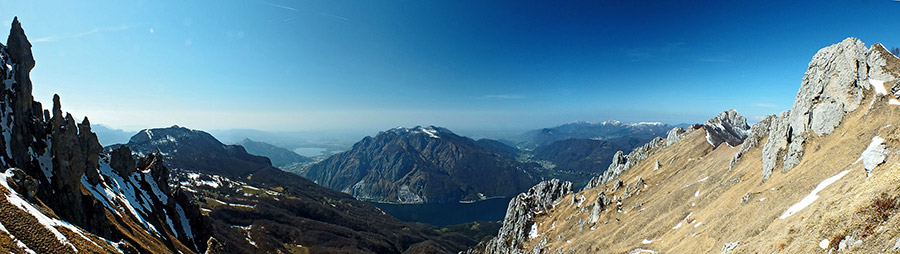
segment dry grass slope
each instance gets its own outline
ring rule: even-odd
[[[869,90],[860,108],[846,116],[833,133],[823,137],[810,136],[802,162],[789,172],[775,172],[768,181],[762,181],[761,146],[754,147],[728,172],[729,162],[738,149],[723,144],[714,149],[705,141],[705,131],[695,131],[670,147],[662,149],[619,177],[627,186],[642,178],[646,184],[639,194],[627,198],[618,207],[615,200],[595,223],[587,223],[590,213],[572,203],[572,197],[566,197],[549,213],[537,219],[539,236],[530,240],[525,248],[529,251],[546,238],[543,249],[551,253],[626,253],[640,248],[665,253],[718,253],[728,242],[741,242],[732,253],[815,253],[825,251],[819,246],[825,239],[826,248],[839,248],[843,239],[843,253],[879,253],[890,251],[900,235],[900,216],[896,216],[900,189],[900,135],[900,106],[889,105],[887,99]],[[889,156],[885,163],[875,168],[868,178],[862,164],[857,160],[875,136],[884,137]],[[847,174],[818,193],[819,197],[807,207],[784,219],[779,218],[788,208],[808,195],[821,181],[849,169]],[[574,194],[578,198],[587,197],[582,207],[588,207],[601,191],[609,197],[621,200],[624,187],[613,192],[612,183]],[[661,164],[659,170],[653,171],[656,160]]]

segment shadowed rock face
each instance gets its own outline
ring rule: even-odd
[[[529,165],[517,162],[506,153],[493,146],[486,147],[471,139],[459,136],[444,128],[433,127],[397,128],[382,132],[374,137],[367,137],[357,143],[348,151],[340,153],[310,167],[305,176],[321,185],[350,194],[360,199],[388,203],[434,203],[457,202],[463,200],[476,200],[489,197],[511,197],[535,183],[530,173]]]
[[[191,208],[190,203],[179,203],[172,199],[173,194],[167,186],[168,170],[159,163],[136,165],[130,151],[116,153],[115,165],[119,170],[115,172],[106,169],[110,168],[109,155],[104,154],[95,134],[91,131],[89,119],[85,118],[79,123],[69,114],[63,112],[59,96],[54,96],[52,110],[44,110],[41,104],[33,99],[30,72],[35,66],[30,44],[19,21],[14,19],[6,46],[0,45],[0,78],[2,85],[0,96],[0,148],[0,169],[15,168],[13,180],[21,181],[17,192],[39,206],[43,204],[60,219],[79,227],[87,232],[114,242],[122,242],[122,246],[137,246],[135,250],[158,253],[183,252],[197,252],[205,245],[201,243],[194,245],[192,238],[187,236],[184,229],[192,226],[167,220],[166,216],[176,218],[176,206]],[[36,232],[14,227],[10,227],[11,234],[18,234],[27,241],[32,237],[23,235]],[[131,206],[140,206],[139,212],[133,214],[125,207],[127,202]],[[127,195],[125,189],[142,197],[134,197],[130,200],[119,198]],[[51,250],[47,243],[31,245],[26,242],[30,246],[43,246]],[[163,234],[169,234],[176,237],[166,238],[157,237]],[[99,251],[92,249],[84,251]]]

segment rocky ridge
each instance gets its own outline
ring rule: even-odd
[[[0,221],[3,229],[0,238],[13,239],[16,244],[2,247],[14,252],[68,253],[81,251],[96,252],[109,252],[136,251],[148,253],[197,252],[206,247],[202,232],[192,232],[192,227],[202,222],[188,219],[181,210],[193,207],[177,197],[178,192],[167,187],[168,172],[155,155],[138,158],[139,162],[129,154],[124,156],[104,154],[87,118],[77,124],[71,114],[63,114],[59,96],[54,96],[52,110],[44,110],[41,104],[33,99],[30,72],[35,66],[30,44],[18,19],[14,19],[7,44],[0,46],[0,78],[3,82],[3,90],[0,94],[0,148],[0,167],[8,169],[1,180],[5,188],[6,199],[0,202],[0,206],[13,205],[4,209]],[[50,241],[41,238],[54,235],[60,241]]]
[[[572,193],[572,182],[562,182],[556,179],[540,182],[526,192],[520,194],[511,200],[500,230],[497,236],[479,245],[473,250],[468,251],[468,253],[490,253],[503,254],[524,253],[522,250],[524,240],[537,237],[535,234],[537,229],[534,219],[537,215],[548,212],[564,196]]]
[[[693,129],[705,128],[705,140],[689,131],[680,136],[676,128],[666,140],[655,140],[627,155],[618,152],[607,175],[593,180],[582,192],[571,194],[572,204],[560,204],[534,219],[539,238],[524,237],[510,240],[518,245],[503,250],[513,253],[617,253],[715,251],[742,253],[765,252],[807,253],[815,251],[864,252],[895,250],[898,235],[890,233],[900,226],[897,214],[896,167],[887,166],[897,152],[898,128],[893,120],[897,112],[900,69],[900,60],[877,43],[868,50],[858,39],[848,39],[820,50],[810,63],[792,110],[767,117],[747,129],[746,120],[726,112]],[[772,177],[773,169],[781,167],[784,176]],[[854,155],[847,156],[848,151],[859,151],[859,159]],[[625,184],[626,179],[635,179],[633,184]],[[802,196],[816,186],[806,198]],[[745,227],[732,227],[737,222]]]
[[[763,148],[763,178],[768,179],[776,167],[780,166],[783,172],[789,171],[801,161],[804,153],[804,142],[813,135],[818,137],[830,134],[846,115],[857,108],[865,96],[864,91],[877,88],[870,81],[874,81],[880,86],[886,81],[893,81],[898,78],[888,70],[887,62],[897,62],[896,57],[887,52],[880,44],[873,45],[871,50],[867,50],[864,44],[856,38],[848,38],[839,43],[819,50],[812,59],[802,81],[801,87],[797,95],[792,109],[782,113],[767,121],[769,137]],[[888,90],[892,99],[896,99],[896,93],[900,88],[895,82]]]

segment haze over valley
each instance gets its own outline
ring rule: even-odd
[[[899,4],[895,1],[740,2],[720,1],[467,2],[263,1],[219,2],[26,2],[0,0],[0,20],[10,20],[8,38],[0,43],[0,253],[397,253],[519,254],[582,253],[900,253],[900,69]]]

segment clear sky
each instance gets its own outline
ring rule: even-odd
[[[808,62],[817,50],[853,35],[869,45],[879,41],[889,47],[900,45],[900,3],[889,1],[424,1],[20,1],[0,0],[0,28],[7,30],[14,15],[19,17],[32,44],[37,64],[32,74],[35,96],[48,107],[54,92],[62,96],[63,110],[114,127],[132,130],[176,124],[199,129],[253,128],[267,130],[382,129],[398,126],[435,125],[463,129],[523,129],[553,126],[570,121],[660,121],[668,123],[701,122],[732,107],[752,119],[790,109]]]

